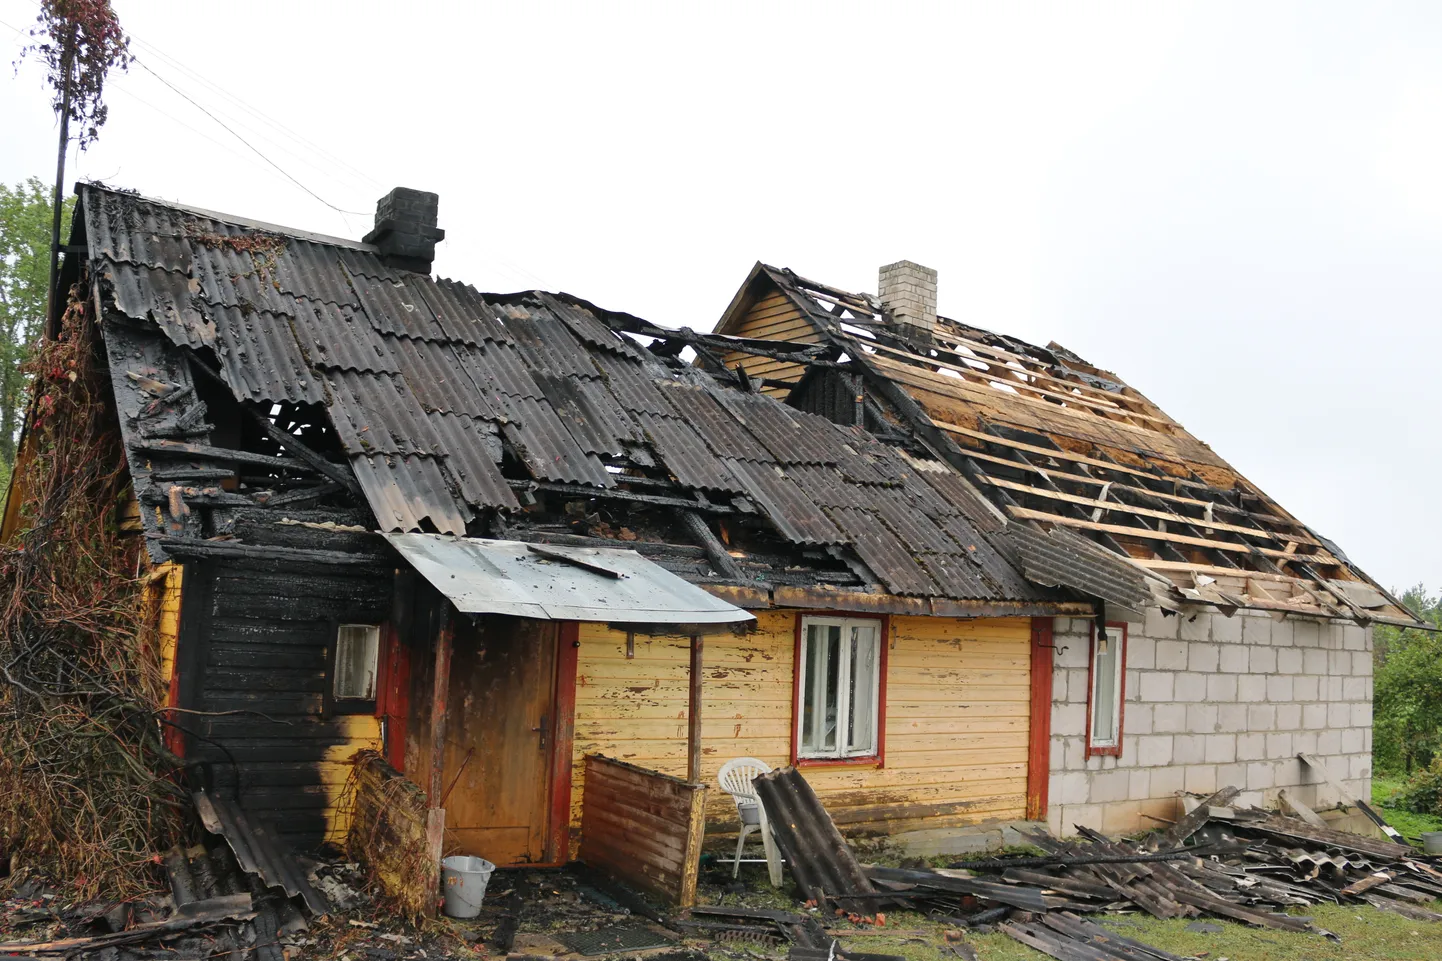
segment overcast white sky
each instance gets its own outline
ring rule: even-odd
[[[396,184],[437,191],[445,230],[436,270],[486,289],[556,288],[667,324],[709,329],[757,258],[847,289],[875,290],[877,266],[905,257],[939,269],[941,313],[1038,342],[1057,341],[1125,378],[1387,586],[1442,585],[1436,430],[1442,329],[1442,4],[713,4],[189,2],[114,0],[141,62],[113,81],[103,136],[68,172],[155,196],[357,239],[368,229],[376,198]],[[38,67],[0,76],[0,181],[54,177],[54,124]],[[0,0],[0,48],[9,62],[37,8],[31,0]],[[214,112],[341,214],[303,192],[144,67]]]

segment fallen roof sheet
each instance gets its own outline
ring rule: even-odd
[[[426,534],[386,534],[387,539],[415,569],[465,613],[494,613],[543,619],[652,624],[739,624],[755,619],[747,611],[712,596],[631,550],[579,548],[506,541],[445,537]]]

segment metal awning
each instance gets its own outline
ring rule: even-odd
[[[638,624],[715,625],[736,624],[754,619],[750,612],[714,597],[631,550],[572,547],[416,533],[388,533],[384,535],[414,569],[465,613],[502,614],[539,619]]]

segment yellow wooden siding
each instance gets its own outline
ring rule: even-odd
[[[161,677],[168,690],[173,674],[179,630],[180,610],[183,583],[183,566],[172,561],[166,561],[153,570],[159,592],[159,615],[156,634],[161,664]]]
[[[968,823],[992,817],[1019,818],[1024,815],[1029,722],[1030,625],[1028,619],[891,618],[884,765],[806,767],[804,773],[846,833],[879,834]],[[583,798],[582,757],[593,752],[682,777],[686,766],[689,638],[636,636],[634,659],[625,658],[626,635],[599,624],[582,624],[579,632],[572,826],[578,829]],[[702,778],[712,784],[721,765],[735,756],[756,756],[777,767],[789,763],[793,704],[793,662],[797,613],[760,611],[756,631],[742,636],[720,635],[705,639]],[[715,791],[708,805],[708,821],[716,828],[735,820],[734,807],[725,795]]]
[[[761,299],[748,311],[738,328],[733,332],[736,336],[810,344],[819,343],[819,337],[808,318],[784,295],[778,292]],[[730,369],[740,365],[753,377],[777,379],[794,382],[800,379],[805,370],[801,366],[763,357],[734,352],[723,355],[723,361]]]

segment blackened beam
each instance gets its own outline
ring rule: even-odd
[[[711,530],[708,524],[696,513],[690,510],[681,512],[681,518],[684,525],[693,538],[697,540],[705,550],[708,560],[717,571],[730,580],[741,581],[746,579],[735,559],[728,553],[725,547]]]
[[[267,418],[253,410],[245,408],[247,414],[269,437],[300,460],[304,461],[317,471],[357,497],[363,496],[359,483],[355,479],[349,467],[334,464],[301,442],[298,437],[279,428]]]
[[[233,463],[245,464],[316,473],[313,467],[295,458],[284,458],[212,446],[165,440],[148,440],[141,443],[130,445],[136,451],[209,459]]]
[[[610,488],[603,488],[563,483],[509,479],[507,483],[512,489],[520,491],[538,491],[592,499],[605,499],[726,514],[735,512],[733,507],[679,497],[655,494],[645,494]]]
[[[832,349],[830,345],[809,345],[798,349],[798,345],[788,342],[699,333],[689,328],[674,329],[661,327],[638,318],[611,316],[605,322],[614,330],[667,342],[678,342],[697,349],[705,348],[727,352],[743,353],[805,365],[829,367],[845,367],[845,364],[822,358],[824,354]]]
[[[346,566],[386,566],[391,562],[385,555],[377,553],[365,553],[247,544],[235,541],[215,541],[168,537],[153,538],[156,543],[168,553],[175,556],[201,558],[251,558]]]

